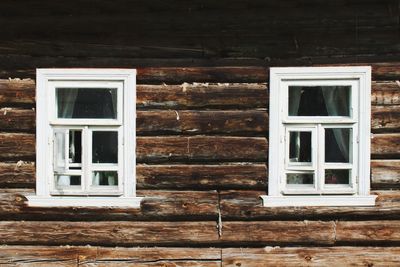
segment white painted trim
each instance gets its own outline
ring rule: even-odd
[[[28,206],[77,206],[84,206],[99,205],[104,206],[125,205],[138,207],[140,203],[136,197],[136,177],[135,173],[136,165],[135,145],[136,141],[136,69],[37,69],[37,86],[36,141],[36,166],[36,196],[28,196]],[[119,151],[119,158],[123,156],[123,161],[119,161],[119,171],[124,179],[118,182],[122,193],[122,197],[115,197],[115,192],[110,192],[110,196],[88,196],[86,192],[82,192],[82,196],[51,196],[54,191],[54,176],[52,164],[52,128],[62,127],[71,128],[92,128],[99,127],[119,129],[123,120],[123,136]],[[104,83],[118,87],[118,120],[95,120],[79,120],[55,119],[55,108],[54,104],[55,98],[55,84],[67,84],[77,87],[82,80],[83,87],[94,86],[105,87]],[[136,201],[134,205],[127,202],[132,200]],[[101,195],[108,194],[102,190]]]
[[[264,207],[296,207],[325,206],[374,206],[375,204],[376,195],[360,196],[270,196],[264,195],[260,197],[262,198]]]
[[[96,197],[74,196],[67,196],[63,197],[59,196],[46,197],[36,196],[26,196],[29,206],[34,207],[120,207],[139,208],[142,197]]]
[[[352,205],[375,205],[375,197],[369,195],[370,185],[370,133],[371,105],[370,101],[371,95],[371,67],[367,66],[355,67],[286,67],[270,68],[270,84],[269,91],[270,95],[269,144],[269,175],[268,188],[269,196],[262,197],[282,205],[291,205],[298,200],[301,201],[295,206],[310,206],[306,201],[312,201],[321,206],[329,206],[336,204],[343,206]],[[354,155],[353,166],[352,170],[358,173],[352,176],[353,188],[351,192],[356,194],[350,196],[346,194],[348,190],[341,196],[339,191],[326,190],[325,195],[311,196],[306,192],[301,196],[285,196],[285,149],[285,127],[300,126],[309,126],[309,124],[319,125],[330,124],[342,127],[347,126],[353,128],[353,144],[358,135],[359,145],[353,149]],[[310,85],[335,83],[348,84],[357,89],[352,95],[352,101],[351,106],[354,113],[352,118],[338,117],[333,118],[315,117],[307,117],[291,118],[287,117],[287,88],[290,83],[297,84]],[[317,167],[316,175],[321,177],[321,170]],[[357,182],[353,180],[357,177]],[[329,194],[337,194],[333,196]]]

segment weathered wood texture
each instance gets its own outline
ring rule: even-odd
[[[188,246],[196,244],[212,244],[218,242],[218,235],[217,226],[215,221],[196,222],[153,222],[149,223],[141,221],[128,222],[126,221],[104,222],[73,222],[51,221],[0,221],[0,244],[19,244],[23,245],[30,244],[63,245],[67,244],[72,245],[84,245],[88,244],[95,245],[120,246],[151,245],[167,245]]]
[[[265,162],[267,158],[268,148],[268,143],[266,138],[262,137],[241,137],[219,136],[157,136],[153,137],[137,137],[137,158],[138,162],[159,162],[182,161],[208,161],[212,162],[219,161],[238,161]],[[33,134],[21,133],[0,133],[0,159],[5,160],[19,159],[17,160],[32,159],[35,157],[35,137]],[[398,158],[400,155],[400,134],[396,133],[390,134],[387,133],[383,134],[374,134],[372,141],[371,152],[373,158]]]
[[[233,107],[244,108],[267,108],[268,100],[268,87],[265,83],[219,83],[215,84],[205,83],[184,83],[177,85],[155,85],[137,84],[137,104],[138,108],[153,108],[182,109],[186,108],[190,109],[201,108],[229,108]],[[34,80],[28,79],[14,79],[8,80],[0,79],[0,106],[10,105],[35,104],[35,84]],[[398,82],[394,81],[372,81],[372,96],[371,101],[373,105],[400,105],[400,86]]]
[[[222,249],[222,256],[223,262],[222,266],[226,267],[249,266],[255,267],[274,266],[317,266],[326,267],[334,265],[341,266],[397,266],[400,261],[400,247],[349,247],[344,246],[342,247],[315,247],[311,248],[299,247],[275,247],[253,248],[232,248]]]
[[[164,220],[189,220],[193,221],[216,220],[218,216],[218,195],[216,191],[180,191],[138,190],[136,195],[144,197],[140,208],[136,209],[118,208],[52,208],[30,207],[26,206],[26,202],[25,195],[35,193],[30,189],[4,189],[0,191],[0,216],[2,219],[15,220],[67,220],[74,221],[87,220],[100,220],[105,221],[110,220],[150,220],[155,221]]]
[[[78,246],[63,246],[59,247],[49,246],[0,246],[0,265],[3,266],[102,266],[140,266],[171,266],[194,267],[216,267],[220,266],[221,256],[221,249],[213,248],[167,248],[163,247],[145,248],[117,248]]]
[[[208,165],[194,164],[174,164],[170,165],[138,164],[136,169],[137,171],[137,189],[242,189],[265,190],[267,187],[267,168],[266,164],[249,163],[233,163],[231,164]],[[0,187],[21,188],[34,188],[35,184],[35,167],[33,162],[0,162]],[[400,186],[400,160],[371,160],[371,185],[373,189],[398,189]]]
[[[279,218],[291,220],[296,219],[334,219],[343,218],[359,220],[368,218],[375,219],[400,219],[400,191],[373,191],[372,193],[378,195],[375,206],[367,207],[291,207],[269,208],[262,206],[261,195],[265,195],[265,191],[236,191],[230,190],[220,192],[220,209],[223,220],[270,220],[275,218]]]

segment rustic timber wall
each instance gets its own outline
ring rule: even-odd
[[[326,1],[318,0],[296,1],[156,1],[78,1],[73,7],[66,1],[30,1],[26,3],[7,0],[1,2],[0,19],[0,245],[0,264],[64,265],[167,266],[211,266],[330,265],[334,262],[340,265],[385,266],[400,265],[400,46],[399,1]],[[372,127],[372,158],[371,179],[373,193],[379,195],[376,207],[351,207],[263,208],[259,196],[267,191],[268,119],[268,66],[321,65],[369,65],[373,66]],[[126,67],[138,69],[137,168],[138,195],[145,196],[140,209],[55,208],[30,208],[25,206],[23,194],[35,192],[35,67]]]

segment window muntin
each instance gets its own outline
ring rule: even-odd
[[[262,196],[265,206],[282,206],[373,205],[375,196],[369,195],[370,119],[370,87],[371,71],[370,67],[302,67],[298,68],[271,68],[270,81],[270,98],[269,165],[268,196]]]

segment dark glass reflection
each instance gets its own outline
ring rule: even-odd
[[[299,132],[291,131],[289,135],[290,135],[289,151],[289,158],[290,162],[311,162],[312,153],[311,150],[311,132]]]
[[[75,175],[59,175],[55,176],[56,180],[56,187],[61,188],[59,187],[77,186],[81,185],[81,176]]]
[[[325,184],[349,184],[350,171],[345,169],[326,169],[325,172]]]
[[[109,119],[117,119],[117,89],[89,88],[57,88],[56,93],[58,112],[58,118],[86,118]]]
[[[81,163],[82,154],[81,135],[81,130],[69,130],[69,163]]]
[[[348,163],[350,159],[350,136],[351,129],[347,128],[325,128],[325,162],[339,162]]]
[[[289,86],[289,116],[350,116],[350,98],[351,86]]]
[[[118,163],[118,133],[114,131],[94,131],[92,138],[92,163]]]
[[[93,171],[92,183],[93,185],[102,186],[117,186],[118,184],[118,173],[115,171],[95,171],[94,173]]]

